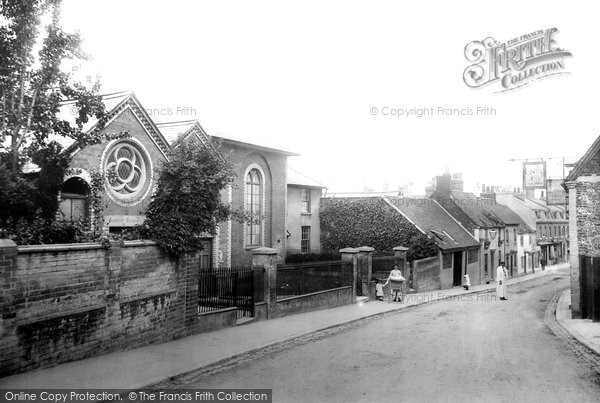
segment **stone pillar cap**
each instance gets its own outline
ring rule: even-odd
[[[277,250],[273,248],[263,247],[257,247],[259,248],[252,249],[251,252],[254,255],[270,255],[277,254]]]
[[[358,248],[359,253],[360,252],[373,252],[375,249],[371,247],[366,246],[362,246]]]
[[[393,248],[394,251],[408,251],[409,248],[401,246],[398,246]]]
[[[0,239],[0,248],[16,248],[17,246],[17,245],[13,240],[9,239]]]
[[[339,250],[340,253],[358,253],[359,251],[359,250],[355,248],[348,247]]]

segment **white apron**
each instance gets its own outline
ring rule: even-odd
[[[506,269],[505,270],[502,266],[498,266],[496,270],[496,276],[497,286],[496,290],[498,299],[499,298],[506,298],[506,281],[508,277],[508,273]]]

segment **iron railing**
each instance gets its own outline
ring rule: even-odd
[[[208,312],[233,307],[237,307],[237,318],[253,316],[253,311],[255,299],[255,282],[259,271],[250,267],[221,267],[215,268],[203,269],[200,273],[198,295],[198,309],[199,313]]]
[[[351,286],[353,277],[351,262],[341,261],[326,261],[324,262],[313,262],[301,264],[287,265],[278,265],[277,270],[277,299],[308,294],[346,286]]]

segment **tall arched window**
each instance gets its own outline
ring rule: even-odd
[[[247,173],[246,180],[246,211],[251,214],[251,221],[246,223],[246,246],[254,246],[261,245],[262,225],[262,205],[263,183],[260,172],[256,169],[252,169]]]

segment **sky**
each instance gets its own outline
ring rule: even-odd
[[[132,90],[156,122],[197,119],[209,134],[213,134],[292,151],[302,155],[288,159],[290,165],[325,185],[333,192],[356,192],[367,188],[381,190],[411,183],[410,193],[423,194],[428,180],[446,170],[463,173],[466,190],[478,189],[481,184],[521,186],[521,162],[509,159],[559,158],[548,161],[550,177],[562,176],[562,158],[571,163],[581,156],[600,133],[596,99],[600,89],[598,45],[594,27],[600,6],[553,1],[454,2],[334,1],[283,2],[279,1],[206,1],[64,0],[63,23],[68,30],[79,30],[84,39],[84,49],[94,57],[79,71],[101,76],[103,93]],[[546,78],[514,91],[496,93],[497,87],[469,88],[462,79],[468,64],[463,50],[469,42],[490,37],[502,42],[531,32],[557,27],[556,44],[574,55],[564,59],[566,74]],[[427,116],[391,116],[391,110],[432,107],[435,113]],[[473,115],[438,113],[449,109],[473,110]],[[493,108],[494,114],[476,115],[477,108]]]

